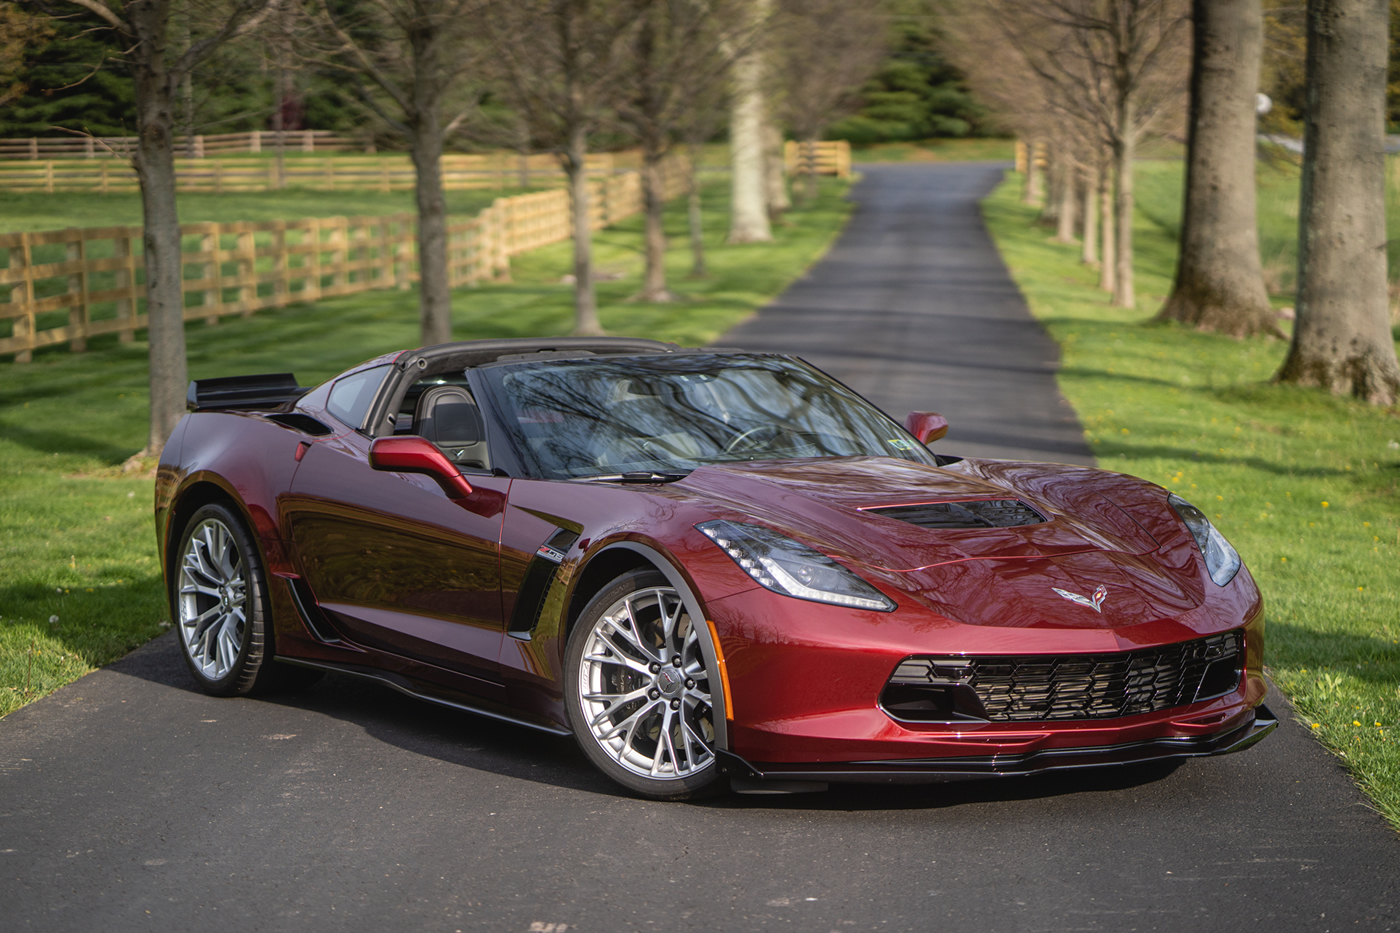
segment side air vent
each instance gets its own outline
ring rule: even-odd
[[[1017,499],[993,499],[950,502],[937,502],[914,505],[867,509],[866,512],[933,529],[961,529],[1014,527],[1044,523],[1047,519],[1027,504]]]
[[[318,420],[308,415],[298,413],[268,414],[267,419],[312,436],[325,436],[333,433],[332,429]]]
[[[517,595],[512,616],[507,629],[509,636],[529,641],[537,624],[550,588],[554,582],[559,566],[579,537],[579,533],[560,527],[539,547],[528,565]]]

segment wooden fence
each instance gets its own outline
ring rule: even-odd
[[[849,178],[851,173],[851,156],[849,142],[842,140],[837,141],[799,142],[787,141],[784,150],[785,167],[789,174],[805,174],[814,172],[823,175],[834,175],[842,179]]]
[[[184,318],[216,324],[221,317],[374,289],[406,287],[416,279],[416,216],[404,214],[374,217],[339,217],[255,223],[199,223],[182,225]],[[116,332],[126,342],[148,322],[140,307],[145,295],[141,226],[0,234],[0,250],[8,254],[0,272],[0,293],[9,290],[9,302],[0,302],[0,328],[10,322],[10,335],[0,338],[0,353],[13,353],[16,362],[29,362],[35,348],[67,343],[74,352],[85,350],[88,337]],[[572,237],[571,195],[564,189],[500,198],[475,217],[449,221],[449,279],[454,288],[508,276],[510,256]],[[628,172],[590,180],[590,212],[595,230],[641,211],[643,199],[639,173]],[[674,158],[663,166],[663,182],[668,200],[685,190],[685,163]]]
[[[129,157],[134,152],[136,137],[75,136],[0,139],[0,159],[24,159],[28,160],[117,157]],[[199,158],[218,153],[258,153],[275,151],[279,134],[272,131],[253,131],[244,133],[175,137],[175,152]],[[314,153],[357,151],[374,152],[374,147],[367,137],[339,134],[329,131],[302,130],[281,132],[284,151]]]
[[[178,193],[264,192],[289,187],[326,191],[346,190],[387,192],[413,190],[416,173],[406,154],[306,157],[284,160],[281,175],[275,159],[175,159]],[[112,160],[49,160],[0,163],[0,192],[72,192],[127,193],[139,191],[137,175],[128,163]],[[547,154],[520,155],[505,153],[443,155],[442,164],[444,190],[501,189],[509,186],[540,187],[564,184],[565,175],[554,156]],[[588,156],[588,172],[593,175],[609,175],[638,161],[631,153],[600,153]]]

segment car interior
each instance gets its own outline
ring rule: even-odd
[[[490,471],[490,462],[482,415],[464,378],[451,376],[436,375],[420,379],[406,393],[395,421],[395,435],[419,435],[433,443],[461,470]]]

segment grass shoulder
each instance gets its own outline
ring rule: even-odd
[[[144,443],[147,413],[147,346],[142,332],[137,343],[120,344],[114,336],[93,339],[85,354],[46,347],[28,364],[0,363],[0,597],[0,716],[118,658],[166,629],[168,617],[155,550],[151,479],[121,472],[120,465]],[[595,234],[600,318],[608,332],[704,346],[747,317],[818,260],[840,231],[851,209],[843,182],[825,178],[818,200],[784,215],[771,243],[727,246],[728,181],[706,183],[703,200],[709,277],[691,280],[684,201],[669,204],[664,222],[672,247],[666,259],[676,302],[659,305],[629,300],[640,291],[643,261],[641,216]],[[416,291],[371,291],[207,326],[187,325],[190,378],[293,370],[303,385],[315,384],[362,360],[419,342]],[[454,291],[454,336],[459,339],[564,335],[572,329],[573,291],[560,280],[571,271],[571,245],[566,241],[514,258],[511,281]]]
[[[1313,391],[1270,384],[1287,348],[1280,340],[1236,340],[1174,326],[1147,324],[1168,292],[1175,263],[1175,213],[1181,202],[1179,166],[1163,165],[1145,171],[1142,210],[1136,219],[1138,308],[1115,309],[1096,287],[1097,273],[1078,263],[1078,247],[1050,242],[1053,232],[1035,224],[1036,210],[1019,203],[1017,181],[1004,182],[983,204],[984,218],[1032,311],[1062,348],[1059,384],[1078,414],[1101,467],[1149,478],[1201,507],[1237,547],[1264,594],[1268,622],[1267,663],[1272,678],[1290,697],[1302,722],[1343,760],[1391,823],[1400,828],[1400,546],[1400,413]],[[1262,216],[1260,225],[1276,224],[1288,212],[1283,194],[1270,191],[1275,216]]]

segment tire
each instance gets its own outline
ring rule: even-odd
[[[606,586],[587,604],[570,634],[565,660],[565,701],[575,737],[586,756],[605,775],[636,794],[658,800],[684,800],[723,789],[714,750],[714,732],[708,672],[699,639],[708,637],[708,631],[694,626],[678,594],[663,575],[653,570],[639,570],[624,575]]]
[[[305,688],[320,678],[321,672],[272,663],[271,615],[267,582],[255,541],[241,516],[227,504],[213,503],[202,507],[190,518],[181,536],[171,587],[171,604],[177,635],[185,661],[197,683],[207,694],[224,697]]]

